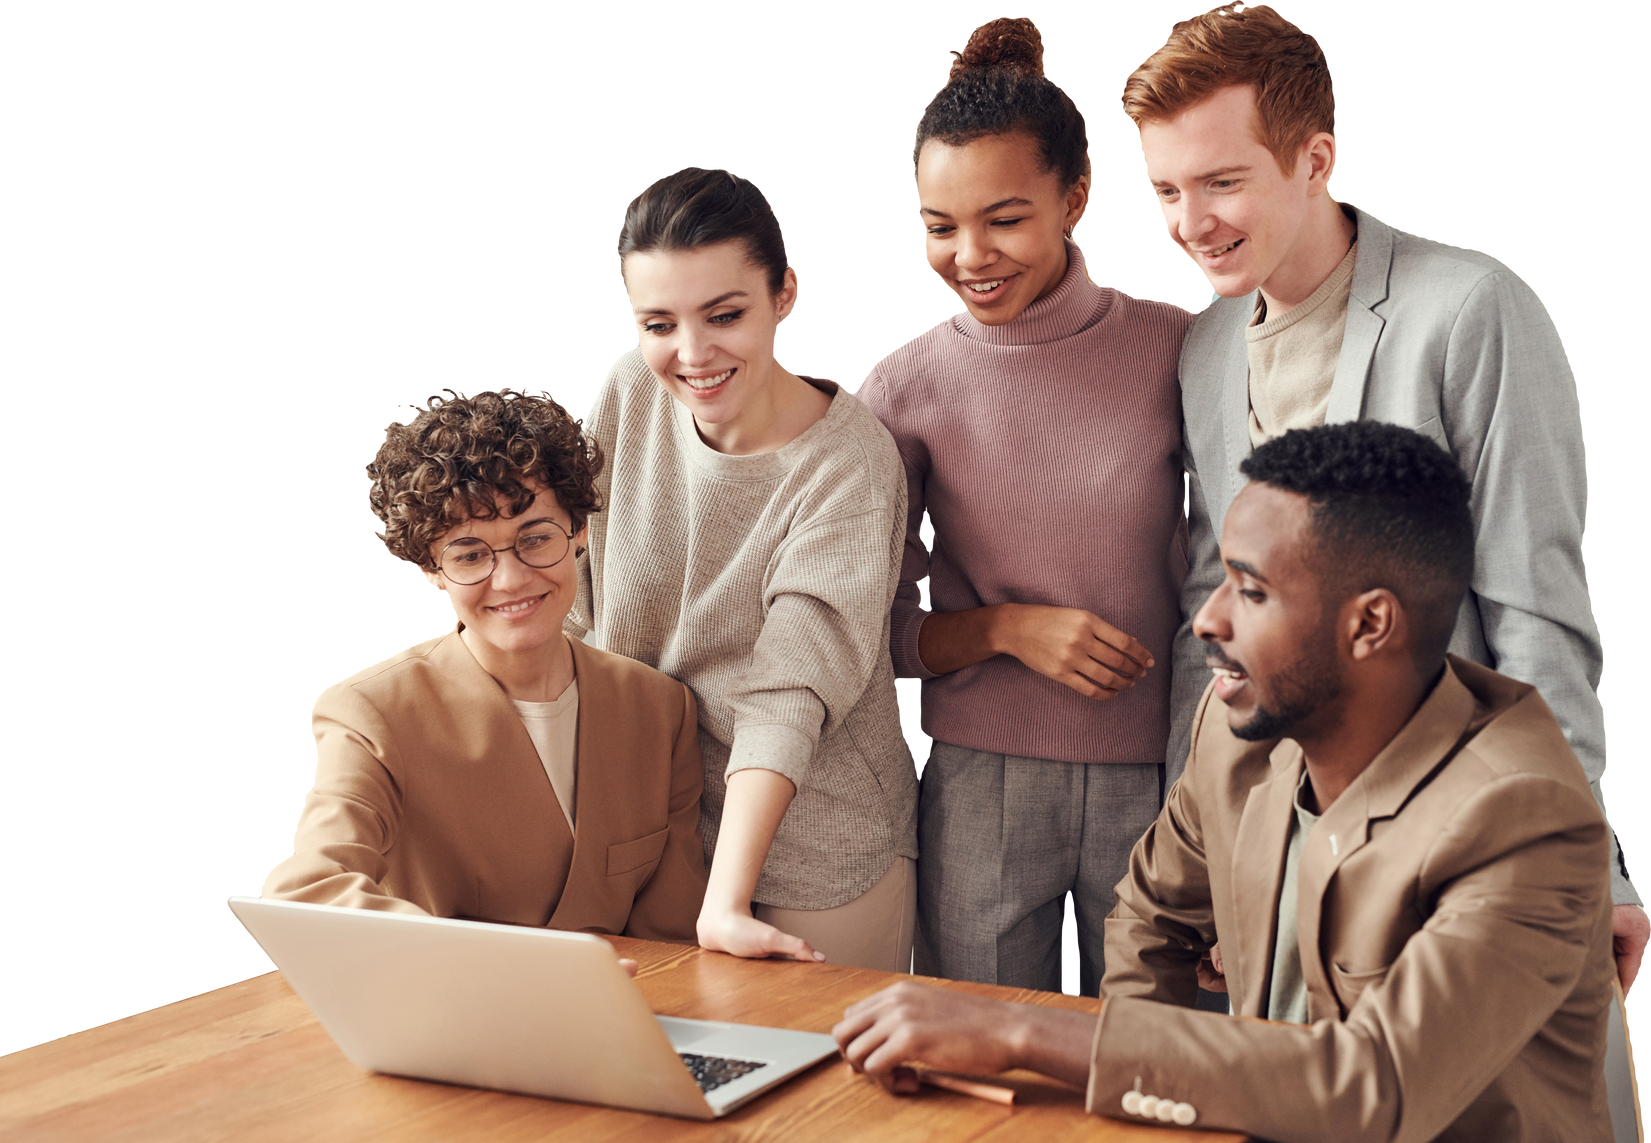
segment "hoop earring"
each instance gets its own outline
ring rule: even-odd
[[[587,549],[583,546],[575,547],[575,555],[576,559],[584,555]]]

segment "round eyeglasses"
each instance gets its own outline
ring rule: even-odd
[[[445,546],[438,560],[439,571],[452,582],[461,585],[476,585],[488,579],[497,567],[498,553],[514,551],[518,559],[526,566],[538,569],[553,567],[565,558],[571,546],[572,534],[563,531],[552,522],[535,522],[521,532],[512,546],[494,549],[477,537],[460,537]]]

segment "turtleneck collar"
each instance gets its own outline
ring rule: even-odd
[[[953,329],[970,339],[991,345],[1016,346],[1049,343],[1073,336],[1094,325],[1104,317],[1112,304],[1114,291],[1094,285],[1087,274],[1083,257],[1078,247],[1068,239],[1066,246],[1069,265],[1065,274],[1053,291],[1036,301],[1010,322],[999,326],[986,326],[966,311],[952,318]]]

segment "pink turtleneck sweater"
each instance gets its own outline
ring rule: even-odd
[[[1178,591],[1185,564],[1178,356],[1193,315],[1168,304],[1140,301],[1089,280],[1078,247],[1068,244],[1069,270],[1055,289],[1004,326],[986,327],[964,312],[934,328],[877,364],[858,395],[892,432],[909,484],[909,512],[901,580],[892,611],[891,651],[897,675],[923,678],[922,726],[933,739],[989,752],[1073,762],[1162,762],[1169,728],[1171,645],[1180,621]],[[927,575],[934,609],[957,611],[1010,601],[1087,609],[1140,640],[1158,662],[1145,679],[1110,702],[1095,702],[1003,655],[939,677],[924,669],[917,647],[924,618],[917,584]],[[934,524],[935,551],[926,551],[918,533],[925,510]]]

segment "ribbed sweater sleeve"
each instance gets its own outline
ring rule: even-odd
[[[764,593],[766,616],[756,640],[750,666],[728,696],[735,713],[735,731],[726,775],[747,767],[774,770],[801,787],[823,731],[834,730],[865,691],[882,650],[882,620],[889,603],[888,572],[865,558],[866,538],[886,538],[891,528],[887,512],[874,511],[822,521],[789,538],[777,554],[777,564]]]
[[[891,610],[890,651],[896,676],[926,679],[938,677],[922,663],[919,647],[921,626],[929,613],[922,607],[919,583],[929,575],[929,552],[922,540],[920,530],[925,511],[924,488],[927,456],[920,440],[910,439],[903,441],[897,436],[896,441],[907,481],[907,505],[904,547],[899,580]],[[874,368],[859,394],[862,401],[886,426],[899,424],[892,411],[893,394]]]

